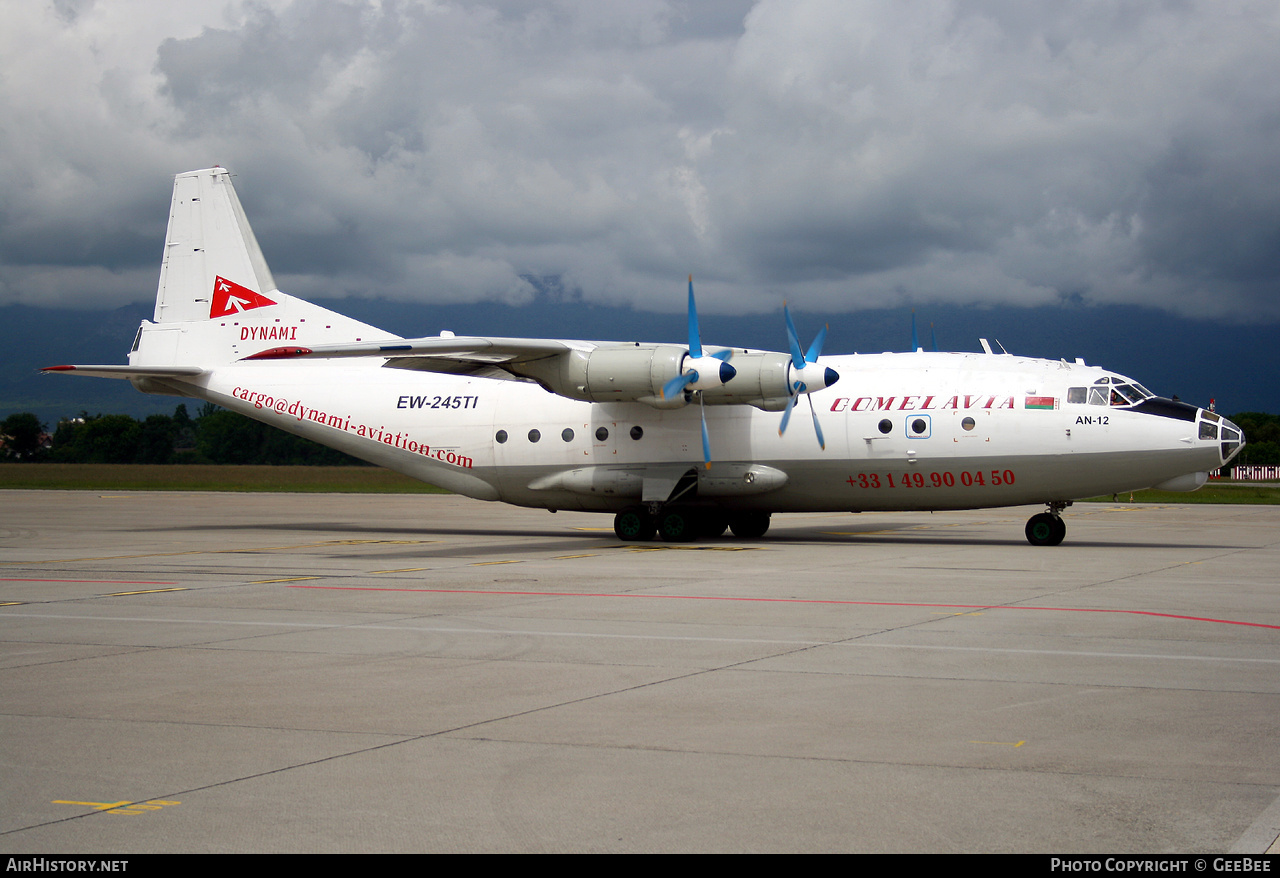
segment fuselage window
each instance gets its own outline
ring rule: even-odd
[[[567,443],[572,441],[575,435],[573,429],[569,428],[565,428],[561,434],[563,441]]]
[[[609,432],[607,428],[603,427],[599,427],[595,432],[596,441],[603,442],[609,438]]]
[[[631,427],[630,436],[633,440],[638,440],[642,438],[644,432],[642,427],[638,425]]]
[[[539,430],[535,429],[531,429],[528,434],[528,438],[531,443],[535,443],[539,441],[541,437]]]
[[[506,442],[508,438],[508,433],[504,430],[500,430],[495,434],[495,438],[498,443],[501,444]]]
[[[888,419],[884,419],[879,422],[878,427],[879,431],[883,434],[888,434],[892,429],[893,425],[891,420]]]
[[[965,417],[962,422],[962,428],[966,431],[972,431],[976,425],[976,421],[971,417]]]

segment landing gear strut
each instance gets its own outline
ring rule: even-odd
[[[1029,543],[1034,546],[1056,546],[1061,544],[1066,534],[1066,526],[1061,517],[1061,512],[1070,502],[1054,501],[1047,504],[1048,511],[1034,515],[1028,521],[1025,528],[1025,534]]]

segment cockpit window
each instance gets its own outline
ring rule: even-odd
[[[1132,385],[1124,384],[1113,385],[1111,392],[1111,406],[1123,406],[1132,404],[1141,401],[1142,397]]]
[[[1103,406],[1108,405],[1108,394],[1105,388],[1092,387],[1089,393],[1089,404]]]
[[[1068,403],[1082,404],[1086,402],[1087,398],[1087,388],[1083,387],[1072,387],[1068,389],[1067,400]]]

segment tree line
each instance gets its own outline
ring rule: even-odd
[[[16,413],[0,422],[0,460],[94,463],[180,463],[301,465],[365,465],[361,460],[205,402],[192,419],[184,403],[177,406],[173,415],[152,415],[140,421],[123,414],[82,415],[60,421],[51,437],[34,413]],[[1258,412],[1242,412],[1228,417],[1244,431],[1247,446],[1233,464],[1280,465],[1280,415]]]
[[[153,414],[140,421],[127,414],[82,414],[59,421],[52,435],[33,413],[13,413],[0,424],[0,458],[10,461],[84,463],[319,465],[367,465],[361,460],[206,402],[191,417],[185,404],[178,405],[172,415]]]

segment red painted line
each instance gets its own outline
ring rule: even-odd
[[[908,607],[977,610],[1026,610],[1138,615],[1181,620],[1205,622],[1280,630],[1280,625],[1166,613],[1156,611],[1094,608],[1078,608],[1014,605],[975,605],[932,603],[855,601],[749,597],[729,597],[681,595],[514,591],[451,589],[425,589],[316,585],[293,585],[288,588],[364,591],[511,596],[538,596],[613,598],[637,598],[710,601],[766,602],[860,606]]]
[[[104,580],[38,579],[6,578],[0,578],[0,581],[9,582],[37,582],[60,583],[88,583],[110,585],[177,585],[177,582],[126,581]]]

